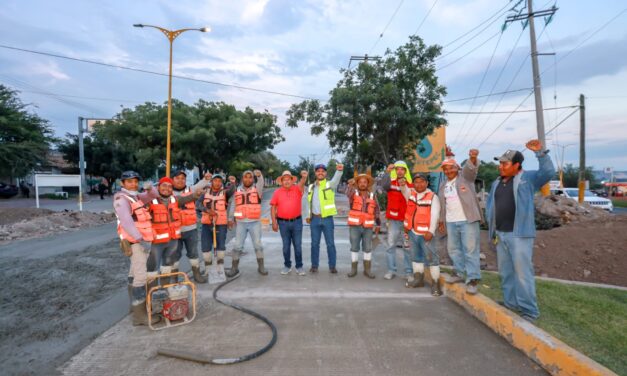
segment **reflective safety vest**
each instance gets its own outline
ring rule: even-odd
[[[404,226],[407,231],[411,230],[418,234],[422,235],[426,234],[429,230],[431,219],[431,214],[432,202],[434,195],[434,193],[430,191],[425,193],[421,199],[418,199],[418,194],[416,191],[412,191],[408,201],[406,214],[404,222]]]
[[[150,211],[152,214],[152,225],[154,236],[153,243],[166,243],[174,239],[181,239],[181,211],[178,205],[178,200],[173,196],[168,197],[169,203],[167,207],[158,199],[151,200]]]
[[[190,201],[185,204],[183,209],[181,209],[181,226],[189,226],[197,224],[197,219],[195,205],[194,201]],[[194,194],[190,187],[186,187],[181,193],[181,197],[186,196]]]
[[[348,225],[353,226],[362,226],[365,228],[370,228],[374,227],[375,221],[375,216],[376,202],[374,199],[374,193],[371,193],[365,198],[359,194],[359,191],[355,190],[353,197],[353,199],[348,216]]]
[[[131,212],[135,227],[137,228],[142,236],[142,239],[134,239],[131,235],[127,233],[121,225],[119,219],[118,222],[117,231],[121,240],[127,240],[132,243],[137,243],[141,241],[152,242],[153,240],[153,233],[150,213],[142,201],[127,195],[122,194],[122,196],[129,200],[131,208]]]
[[[331,216],[337,215],[337,211],[335,203],[334,190],[326,179],[319,182],[318,191],[318,198],[320,203],[321,215],[323,218]],[[310,184],[308,192],[308,200],[310,208],[310,213],[313,214],[312,209],[312,203],[313,193],[315,188],[315,184]]]
[[[234,198],[235,202],[234,218],[237,220],[247,219],[256,220],[261,218],[261,198],[255,186],[253,186],[250,190],[246,191],[240,188],[236,190]]]
[[[387,193],[387,199],[386,218],[400,221],[404,220],[406,211],[407,204],[397,180],[396,179],[391,181],[391,186]]]
[[[203,200],[203,206],[210,210],[214,210],[217,215],[216,221],[215,225],[224,225],[228,223],[227,214],[227,204],[225,191],[221,190],[217,195],[213,195],[210,190],[205,193]],[[204,224],[213,224],[213,218],[208,212],[204,211],[202,212],[201,223]]]

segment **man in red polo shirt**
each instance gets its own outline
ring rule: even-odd
[[[296,265],[295,264],[297,275],[306,275],[303,269],[302,254],[302,231],[303,227],[302,218],[302,197],[306,180],[308,175],[308,171],[301,171],[301,177],[300,182],[296,185],[297,178],[292,175],[290,171],[284,171],[282,175],[277,179],[277,183],[282,186],[276,190],[273,195],[270,202],[271,207],[272,227],[275,232],[280,230],[283,246],[284,266],[281,271],[282,276],[291,273],[291,256],[290,245],[294,244],[294,249]]]

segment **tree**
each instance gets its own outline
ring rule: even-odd
[[[477,179],[483,180],[486,191],[489,191],[492,184],[500,175],[497,164],[493,162],[487,162],[482,161],[480,165],[478,170]]]
[[[563,181],[564,187],[578,187],[579,175],[580,168],[575,167],[571,164],[565,164],[563,171]],[[594,188],[596,184],[596,179],[593,172],[593,167],[592,166],[585,168],[585,179],[589,181],[589,187]],[[558,179],[559,175],[555,178]]]
[[[341,70],[343,77],[331,91],[329,101],[323,105],[317,100],[307,100],[291,106],[287,113],[287,126],[297,127],[299,122],[311,123],[311,133],[316,136],[325,133],[333,152],[345,152],[352,162],[358,161],[362,167],[370,165],[378,169],[397,159],[409,159],[422,138],[432,133],[434,129],[447,123],[442,116],[442,98],[446,93],[446,89],[437,82],[434,59],[441,53],[441,46],[426,46],[419,36],[411,36],[409,42],[394,51],[387,50],[383,59],[360,63],[355,70]]]
[[[51,146],[56,140],[53,135],[53,131],[48,121],[27,110],[28,105],[22,103],[18,96],[18,92],[10,89],[0,84],[0,176],[8,177],[12,182],[14,178],[22,177],[32,172],[32,170],[45,164],[47,155]]]
[[[278,143],[284,140],[276,123],[276,117],[268,112],[257,112],[247,107],[243,110],[237,110],[234,106],[219,102],[215,103],[202,100],[191,106],[177,100],[172,100],[171,163],[177,168],[192,168],[196,166],[202,171],[226,168],[237,161],[243,161],[249,156],[271,148]],[[105,139],[131,153],[128,167],[136,169],[143,174],[152,174],[158,168],[162,169],[165,165],[166,145],[166,126],[167,106],[153,103],[146,103],[131,109],[125,109],[103,125],[97,126]],[[246,165],[236,165],[240,169],[246,169]]]

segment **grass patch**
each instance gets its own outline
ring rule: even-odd
[[[536,322],[537,326],[620,375],[627,375],[627,292],[621,290],[562,284],[557,282],[536,280],[537,295],[541,316]],[[499,275],[495,273],[483,272],[480,287],[480,292],[493,300],[502,300]]]
[[[627,208],[627,200],[625,199],[612,199],[612,202],[615,208],[616,207]]]

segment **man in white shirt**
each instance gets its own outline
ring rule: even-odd
[[[459,174],[460,167],[454,159],[447,159],[442,164],[443,171],[448,180],[440,185],[438,197],[442,200],[439,224],[440,232],[448,234],[447,246],[449,255],[453,263],[454,273],[447,282],[452,283],[465,282],[467,294],[477,294],[477,285],[481,278],[480,265],[480,223],[483,217],[478,202],[474,186],[474,182],[478,172],[479,164],[478,157],[479,151],[472,148],[469,152],[469,158]]]

